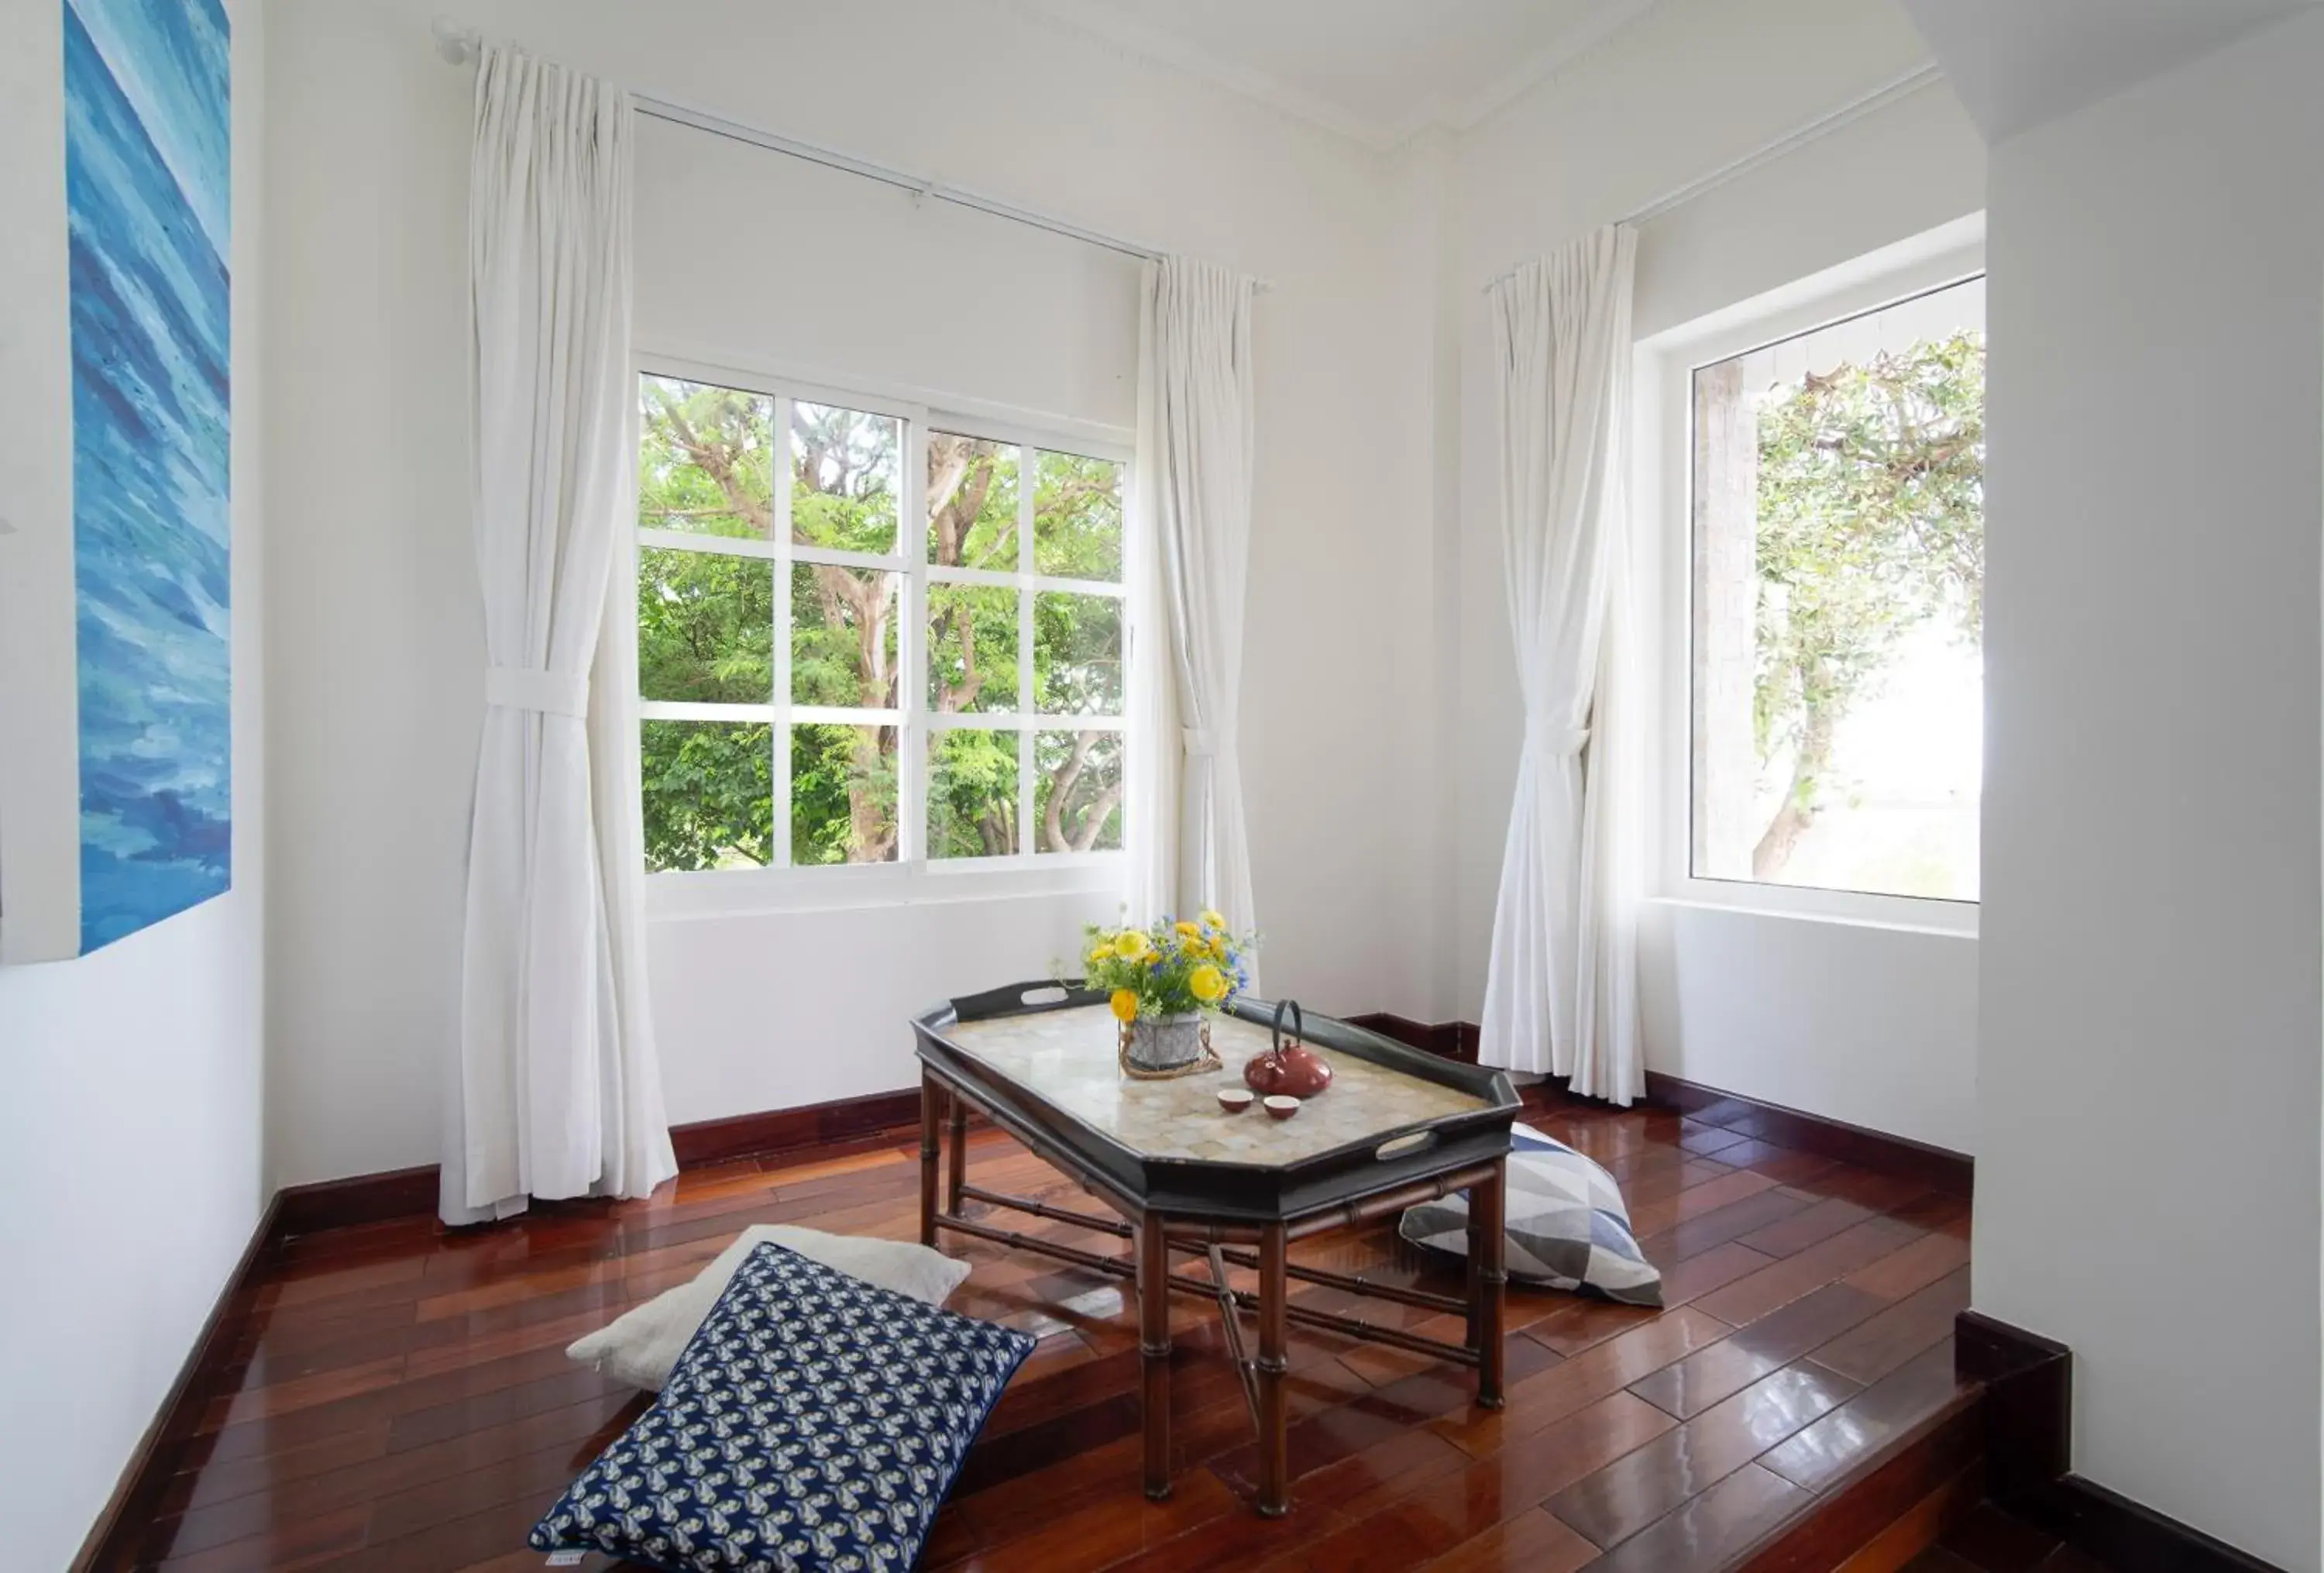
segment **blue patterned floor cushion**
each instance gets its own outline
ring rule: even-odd
[[[753,1249],[678,1360],[656,1402],[572,1484],[530,1535],[536,1550],[596,1550],[667,1569],[765,1573],[910,1568],[971,1443],[1035,1339],[876,1287],[772,1243]]]
[[[1613,1179],[1590,1158],[1524,1124],[1516,1124],[1508,1168],[1505,1236],[1507,1270],[1513,1282],[1594,1293],[1620,1303],[1660,1308],[1663,1302],[1661,1274],[1643,1255],[1631,1230],[1626,1205]],[[1417,1245],[1458,1254],[1466,1254],[1468,1207],[1465,1192],[1406,1208],[1399,1226],[1402,1237]]]

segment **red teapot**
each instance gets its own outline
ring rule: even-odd
[[[1277,1094],[1305,1099],[1328,1088],[1333,1076],[1331,1065],[1319,1054],[1296,1041],[1304,1027],[1304,1016],[1296,1001],[1286,1000],[1278,1004],[1274,1017],[1272,1048],[1250,1059],[1244,1069],[1245,1082],[1260,1096]],[[1284,1032],[1286,1012],[1291,1019],[1293,1037],[1287,1041]]]

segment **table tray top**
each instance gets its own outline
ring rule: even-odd
[[[1211,1041],[1222,1069],[1165,1080],[1131,1079],[1119,1069],[1117,1022],[1104,1005],[1084,1006],[953,1023],[943,1034],[956,1049],[1114,1142],[1147,1158],[1278,1167],[1447,1117],[1491,1109],[1488,1099],[1310,1041],[1333,1069],[1333,1083],[1288,1120],[1273,1120],[1256,1104],[1238,1115],[1222,1111],[1214,1096],[1221,1087],[1242,1087],[1244,1063],[1270,1046],[1268,1027],[1226,1014],[1210,1022]]]
[[[911,1018],[927,1087],[952,1087],[1009,1133],[1121,1209],[1240,1226],[1302,1219],[1400,1187],[1499,1161],[1509,1150],[1511,1120],[1522,1105],[1505,1072],[1441,1059],[1342,1021],[1309,1013],[1303,1038],[1333,1064],[1335,1081],[1289,1121],[1273,1122],[1258,1107],[1229,1115],[1215,1104],[1218,1087],[1240,1084],[1243,1064],[1269,1043],[1273,1004],[1238,996],[1211,1019],[1221,1070],[1154,1082],[1124,1077],[1106,996],[1074,979],[1019,983],[945,1003]]]

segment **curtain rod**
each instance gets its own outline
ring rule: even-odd
[[[1160,261],[1167,254],[1156,247],[1096,230],[814,143],[790,137],[667,100],[632,92],[632,102],[639,114],[886,184],[911,193],[915,199],[940,200],[1142,260]],[[463,64],[481,57],[482,34],[438,16],[430,26],[438,53],[447,63]],[[1274,288],[1268,280],[1254,280],[1256,292],[1264,293]]]
[[[1806,145],[1882,107],[1907,97],[1941,79],[1941,69],[1933,60],[1907,71],[1746,153],[1690,180],[1615,220],[1615,224],[1635,226],[1660,217],[1692,200]],[[1519,270],[1510,267],[1480,287],[1486,293]]]

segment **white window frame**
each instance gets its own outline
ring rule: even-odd
[[[1697,369],[1905,298],[1968,281],[1985,273],[1984,215],[1978,214],[1638,341],[1634,358],[1633,564],[1646,627],[1637,645],[1641,694],[1654,696],[1655,714],[1643,741],[1653,818],[1647,849],[1647,891],[1662,901],[1974,937],[1981,911],[1976,901],[1865,893],[1695,876],[1692,872],[1692,379]]]
[[[710,720],[770,725],[775,811],[769,865],[744,869],[647,871],[648,913],[659,918],[885,905],[1119,890],[1126,877],[1133,824],[1124,804],[1121,848],[1084,853],[1037,852],[1035,737],[1044,731],[1128,731],[1136,630],[1133,440],[1128,432],[920,393],[838,384],[782,369],[640,348],[632,356],[632,379],[658,375],[727,388],[772,400],[776,448],[772,540],[740,539],[631,526],[627,563],[633,577],[641,548],[765,558],[775,572],[772,702],[762,705],[638,700],[640,720]],[[895,553],[872,554],[796,544],[791,538],[788,444],[792,405],[800,403],[829,405],[899,420],[901,475]],[[898,708],[805,707],[791,700],[790,582],[794,564],[831,563],[899,576]],[[895,726],[898,732],[898,842],[896,858],[878,864],[790,865],[790,727],[816,724]],[[1015,571],[940,568],[927,561],[926,438],[932,431],[1016,445],[1019,451],[1018,562]],[[936,714],[927,703],[927,588],[932,582],[986,585],[1019,590],[1019,693],[1011,712]],[[994,857],[929,858],[927,792],[929,751],[936,734],[966,727],[1019,732],[1019,853]],[[1122,578],[1112,583],[1043,576],[1035,571],[1036,450],[1066,453],[1120,465],[1123,492]],[[1046,591],[1100,596],[1121,602],[1122,714],[1108,717],[1044,714],[1034,710],[1033,595]],[[634,588],[622,599],[632,643],[637,636]],[[1124,769],[1136,743],[1124,736]]]

